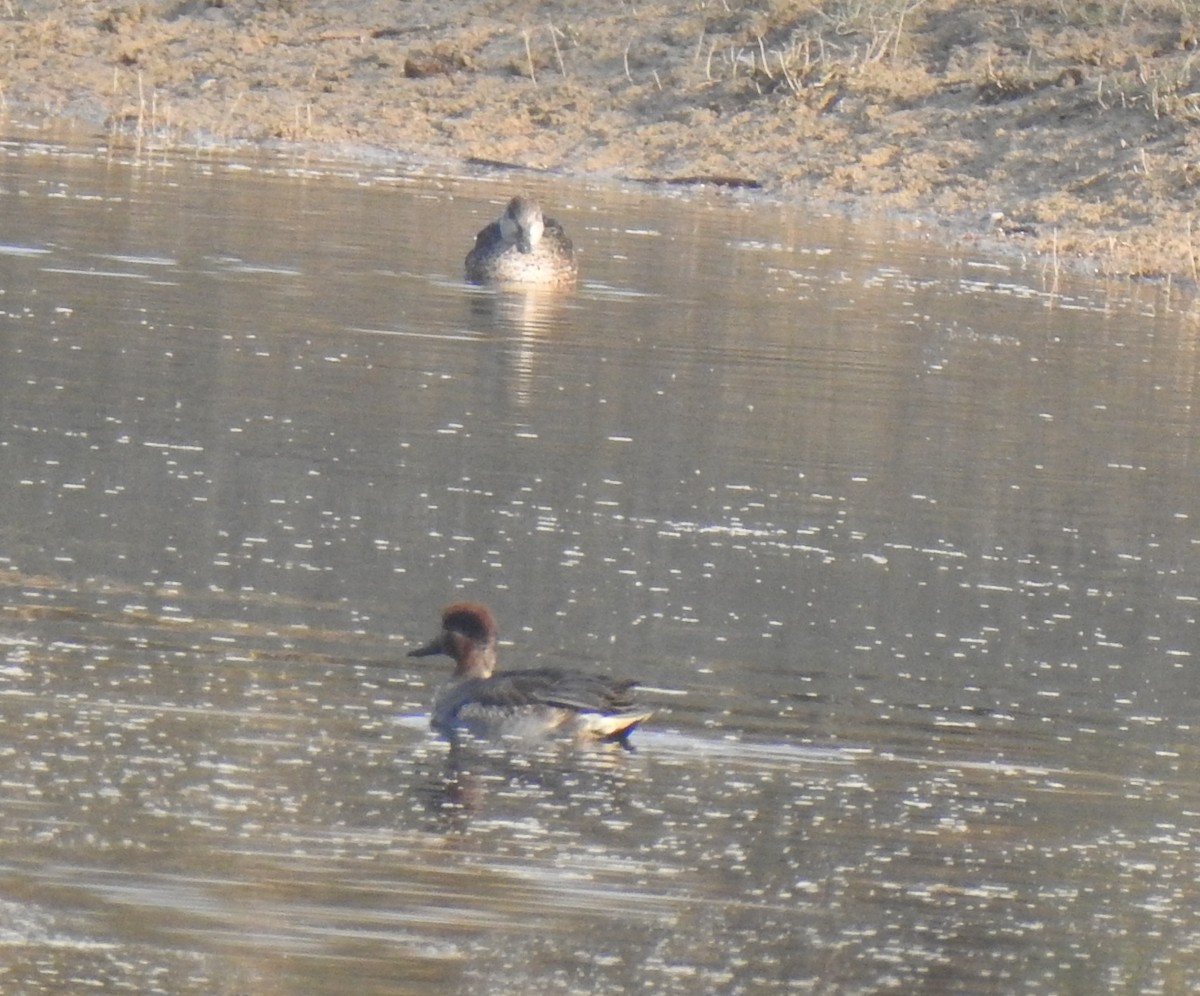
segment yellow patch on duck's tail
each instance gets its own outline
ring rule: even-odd
[[[653,715],[653,710],[642,713],[621,713],[615,714],[583,713],[576,718],[576,730],[582,737],[625,743],[636,727]]]

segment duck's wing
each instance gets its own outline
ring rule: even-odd
[[[617,713],[635,707],[632,691],[638,682],[630,680],[616,680],[552,668],[507,671],[482,680],[473,689],[472,698],[479,703],[506,708],[541,705],[584,712]]]
[[[502,244],[504,241],[499,222],[494,220],[477,233],[474,246],[471,252],[472,254],[494,245]]]
[[[551,217],[543,217],[544,226],[542,239],[551,241],[559,245],[563,254],[573,258],[574,250],[573,244],[561,224]]]

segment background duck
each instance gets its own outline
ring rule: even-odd
[[[465,261],[466,279],[479,284],[538,284],[548,286],[562,286],[574,283],[578,271],[573,245],[560,224],[552,218],[543,216],[540,206],[532,196],[521,194],[510,199],[501,217],[480,231]]]
[[[636,680],[613,679],[552,668],[529,669],[495,673],[498,629],[491,611],[481,603],[458,602],[443,609],[441,632],[433,641],[408,653],[411,658],[445,653],[455,660],[455,669],[449,681],[436,690],[430,726],[451,738],[462,731],[481,738],[512,736],[526,738],[565,733],[581,740],[609,740],[625,744],[632,731],[653,713],[635,704],[633,694]]]

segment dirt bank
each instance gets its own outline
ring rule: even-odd
[[[10,114],[66,116],[172,143],[279,139],[332,146],[374,146],[427,160],[454,162],[473,156],[575,172],[641,177],[724,177],[752,181],[784,196],[905,211],[942,220],[951,234],[979,231],[993,212],[1003,212],[1000,228],[1034,250],[1085,260],[1101,274],[1196,279],[1197,184],[1200,180],[1200,3],[1195,0],[994,3],[990,0],[710,0],[595,3],[519,0],[144,0],[0,0],[0,94]]]

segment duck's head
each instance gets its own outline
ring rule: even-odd
[[[530,253],[539,244],[544,231],[544,220],[538,201],[527,195],[517,195],[511,199],[499,221],[501,234],[505,241],[516,245],[521,253]]]
[[[495,669],[498,631],[494,616],[484,604],[473,602],[459,602],[448,606],[442,611],[442,629],[438,636],[423,646],[409,652],[410,658],[444,654],[456,661],[455,676],[489,677]]]

